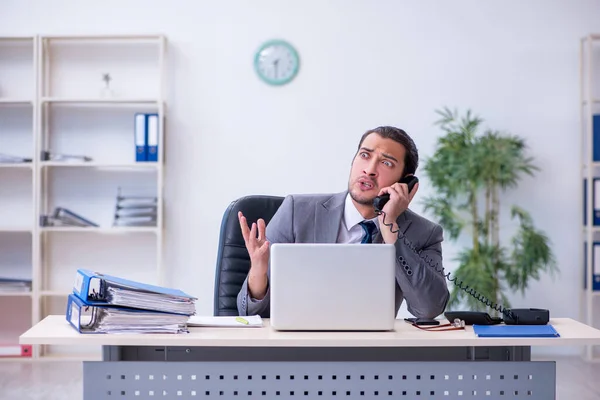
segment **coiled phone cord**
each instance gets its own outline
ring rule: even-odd
[[[389,227],[391,232],[397,234],[399,240],[403,241],[405,245],[418,255],[425,263],[444,276],[457,287],[465,292],[488,307],[499,312],[512,319],[516,319],[511,310],[492,302],[484,296],[480,294],[473,288],[469,287],[469,285],[465,285],[462,280],[458,281],[457,277],[451,277],[451,272],[445,273],[443,268],[439,268],[437,263],[433,266],[433,260],[429,257],[427,255],[423,256],[422,251],[418,251],[408,239],[401,233],[399,229],[394,231],[392,223],[386,223],[385,221],[386,215],[384,211],[374,208],[377,215],[383,214],[383,224]]]

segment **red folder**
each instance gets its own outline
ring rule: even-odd
[[[32,345],[0,345],[0,357],[32,357]]]

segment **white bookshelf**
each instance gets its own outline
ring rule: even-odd
[[[583,253],[579,265],[583,265],[582,272],[581,311],[580,320],[589,325],[600,329],[600,282],[593,284],[594,280],[594,247],[591,243],[600,242],[600,224],[594,224],[594,178],[600,178],[600,157],[594,157],[594,133],[593,115],[600,115],[600,35],[591,34],[581,39],[580,48],[580,96],[582,151],[582,182],[585,195],[580,204],[585,205],[583,211],[585,217],[583,223],[583,244],[581,248]],[[583,356],[588,361],[600,361],[600,346],[585,346]],[[596,273],[600,275],[600,268],[596,267]],[[600,146],[600,141],[596,141],[596,147]],[[600,266],[600,259],[595,263]],[[596,129],[600,129],[599,125]]]
[[[164,121],[165,117],[164,90],[166,39],[160,35],[100,36],[51,36],[40,35],[28,38],[0,38],[0,101],[0,154],[5,149],[33,160],[28,164],[0,164],[0,255],[3,241],[7,243],[10,260],[0,259],[0,272],[19,267],[28,271],[32,280],[32,293],[0,294],[0,306],[18,303],[24,317],[7,318],[12,323],[0,327],[0,340],[17,343],[19,330],[28,328],[50,314],[64,314],[67,296],[71,291],[77,268],[86,268],[155,284],[164,284],[162,261],[163,244]],[[123,196],[150,196],[158,198],[157,226],[112,226],[119,187]],[[159,113],[158,162],[137,162],[135,157],[134,118],[135,113]],[[40,225],[40,215],[51,215],[56,207],[64,207],[99,225],[95,227],[60,227]],[[99,356],[100,348],[85,348],[40,346],[33,349],[35,359],[56,359]],[[47,161],[42,158],[43,150],[58,154],[88,156],[92,161]],[[108,73],[111,78],[109,92],[105,90],[103,75]],[[11,82],[3,85],[5,76]]]
[[[30,163],[16,164],[0,164],[0,277],[7,278],[33,280],[34,269],[33,265],[35,234],[35,172],[34,168],[36,116],[37,39],[34,35],[30,37],[0,37],[0,154],[4,154],[31,159]],[[19,351],[18,336],[35,322],[34,311],[36,298],[34,291],[20,292],[0,292],[0,354]],[[3,356],[0,359],[11,359]]]

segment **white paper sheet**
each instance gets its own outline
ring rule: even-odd
[[[188,326],[207,327],[236,327],[240,328],[255,327],[262,327],[263,323],[262,318],[258,315],[253,316],[246,316],[242,317],[228,316],[191,316],[188,321]]]

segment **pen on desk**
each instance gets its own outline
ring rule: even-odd
[[[250,323],[247,320],[241,317],[236,317],[236,321],[237,321],[243,324],[247,325]]]

